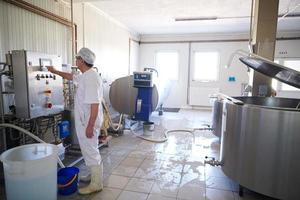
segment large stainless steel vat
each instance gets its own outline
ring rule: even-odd
[[[220,157],[222,164],[222,170],[227,176],[243,186],[256,192],[279,199],[299,199],[300,177],[300,114],[299,105],[300,99],[294,99],[267,97],[235,97],[244,102],[244,105],[239,105],[227,100],[216,100],[214,104],[213,120],[214,134],[221,137],[221,153]]]
[[[109,99],[111,104],[114,109],[120,113],[126,114],[130,116],[132,116],[135,112],[135,107],[138,90],[136,87],[133,87],[133,75],[128,76],[122,77],[117,79],[111,84],[109,92]],[[168,96],[171,88],[171,81],[166,80],[156,79],[155,81],[154,79],[154,84],[152,92],[152,111],[153,111],[158,107],[162,105],[165,100]]]

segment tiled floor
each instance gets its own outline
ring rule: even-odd
[[[220,168],[204,165],[204,160],[205,156],[211,156],[219,158],[219,141],[214,135],[207,131],[195,131],[194,135],[182,132],[171,133],[167,142],[163,143],[153,143],[138,138],[129,131],[125,131],[124,135],[112,139],[108,147],[101,149],[101,153],[104,166],[104,188],[102,192],[86,196],[81,196],[76,193],[70,196],[59,196],[58,199],[63,199],[111,200],[220,200],[265,199],[267,198],[253,193],[247,192],[244,198],[240,198],[237,193],[237,185],[225,176]],[[160,134],[169,129],[190,129],[200,127],[204,124],[211,124],[211,112],[206,111],[182,110],[178,113],[169,113],[165,112],[163,116],[158,116],[154,114],[153,119],[156,125],[156,134]],[[88,173],[86,168],[82,162],[79,166],[81,173]]]
[[[204,164],[204,160],[205,156],[211,156],[219,158],[219,141],[214,135],[207,131],[196,131],[193,138],[192,134],[182,132],[170,133],[168,142],[162,143],[153,143],[138,138],[128,131],[121,136],[113,138],[108,148],[100,149],[104,164],[104,189],[102,192],[88,196],[82,196],[75,194],[70,197],[59,197],[59,199],[77,199],[100,200],[217,200],[266,199],[266,197],[251,193],[246,193],[244,198],[240,198],[237,193],[237,185],[225,176],[219,167],[212,167]],[[211,112],[206,111],[186,110],[180,110],[180,113],[169,113],[165,112],[163,116],[154,115],[152,120],[156,123],[156,135],[159,135],[168,129],[190,129],[200,127],[204,124],[211,124]],[[79,166],[83,172],[87,172],[83,164]]]

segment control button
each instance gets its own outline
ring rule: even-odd
[[[37,81],[38,80],[40,80],[40,75],[38,73],[36,76]]]
[[[45,77],[48,78],[48,74],[46,74]]]
[[[50,73],[49,78],[53,78],[52,73],[51,75]]]
[[[53,104],[52,106],[52,103],[46,103],[46,108],[52,108]]]
[[[54,75],[53,74],[53,79],[56,80],[56,76]]]
[[[44,73],[43,75],[42,73],[41,78],[45,78]]]

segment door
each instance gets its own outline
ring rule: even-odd
[[[159,78],[164,85],[170,85],[170,91],[165,90],[164,94],[168,95],[163,102],[163,107],[174,108],[179,108],[183,107],[187,105],[187,94],[188,72],[188,57],[189,47],[188,43],[172,44],[166,44],[161,43],[157,44],[140,44],[140,70],[146,67],[151,67],[155,68],[158,72]],[[166,79],[171,78],[167,84]]]

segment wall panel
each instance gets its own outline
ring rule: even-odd
[[[11,50],[22,49],[60,55],[63,59],[63,63],[71,63],[71,51],[72,47],[71,36],[71,29],[68,27],[59,23],[33,13],[0,0],[0,60],[4,61],[6,53]],[[44,2],[42,8],[46,9],[49,8],[49,11],[54,10],[57,3],[53,1],[35,1],[34,4],[40,6],[37,2]],[[63,15],[69,14],[70,12],[63,11]],[[66,7],[67,11],[70,8]]]

